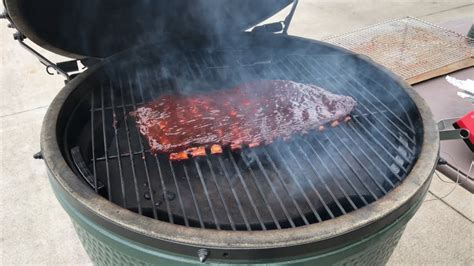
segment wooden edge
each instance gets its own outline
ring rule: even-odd
[[[436,77],[454,72],[463,69],[474,66],[474,57],[470,57],[454,63],[453,63],[437,69],[432,70],[422,74],[406,79],[407,82],[411,85],[425,81]]]

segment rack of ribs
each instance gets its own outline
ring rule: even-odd
[[[263,80],[243,84],[233,88],[192,95],[165,95],[142,106],[129,114],[136,119],[140,133],[147,138],[152,154],[169,153],[170,160],[182,160],[198,156],[221,153],[224,146],[230,146],[231,150],[241,149],[243,145],[247,145],[251,148],[263,144],[268,144],[279,138],[287,139],[292,135],[298,133],[304,133],[314,129],[323,131],[326,125],[336,126],[341,122],[346,122],[350,119],[349,115],[356,106],[356,101],[348,96],[334,94],[315,85],[304,84],[286,80]]]

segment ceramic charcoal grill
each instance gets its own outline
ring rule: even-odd
[[[71,218],[80,239],[91,259],[98,264],[132,263],[137,264],[253,263],[332,264],[380,264],[388,260],[406,225],[423,200],[438,158],[439,138],[430,111],[422,99],[403,81],[384,68],[365,57],[326,43],[286,35],[297,2],[282,0],[250,1],[154,1],[46,1],[4,0],[8,18],[18,30],[17,39],[25,48],[32,49],[22,41],[27,38],[47,49],[82,61],[89,69],[77,75],[68,74],[72,62],[56,64],[37,54],[48,67],[65,75],[68,81],[51,104],[45,117],[41,134],[41,150],[55,194]],[[170,161],[165,153],[154,156],[129,113],[145,103],[166,94],[207,93],[250,81],[280,79],[317,85],[334,93],[353,97],[358,103],[350,122],[322,131],[313,131],[267,145],[199,157],[183,161]],[[251,31],[243,32],[291,4],[293,8],[285,21],[257,27]]]

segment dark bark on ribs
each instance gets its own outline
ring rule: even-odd
[[[267,80],[244,84],[238,87],[209,93],[189,96],[175,95],[167,95],[148,103],[131,113],[136,119],[140,131],[148,140],[152,153],[172,153],[170,159],[187,159],[187,152],[196,156],[202,155],[203,147],[209,147],[213,151],[219,151],[220,146],[229,146],[233,149],[239,148],[243,145],[255,146],[265,143],[270,143],[279,138],[285,139],[296,133],[304,133],[312,129],[323,129],[325,124],[332,122],[333,127],[337,125],[336,121],[347,119],[349,114],[356,106],[356,102],[352,97],[334,94],[314,85],[303,84],[285,80]]]

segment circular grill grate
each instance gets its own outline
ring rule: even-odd
[[[404,90],[394,82],[380,83],[376,75],[372,75],[373,67],[366,68],[361,60],[352,55],[340,54],[330,55],[299,51],[285,52],[267,49],[250,51],[229,49],[224,51],[198,50],[161,56],[159,63],[149,64],[143,63],[122,75],[107,74],[113,79],[101,82],[72,117],[82,117],[72,124],[80,128],[79,138],[69,144],[75,166],[96,191],[116,204],[140,214],[164,221],[187,226],[223,230],[267,230],[296,227],[328,220],[363,207],[384,196],[401,182],[409,172],[418,155],[418,114],[414,105]],[[153,156],[149,151],[147,141],[139,134],[134,119],[127,114],[139,106],[164,94],[199,90],[208,91],[257,79],[284,79],[314,84],[332,92],[353,97],[358,103],[350,122],[321,132],[313,131],[271,144],[235,152],[225,149],[223,154],[195,158],[179,162],[170,162],[166,155]]]

